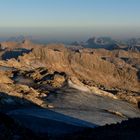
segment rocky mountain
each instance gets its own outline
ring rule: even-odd
[[[140,52],[131,50],[119,49],[119,48],[111,50],[100,48],[97,49],[71,46],[69,46],[62,44],[49,44],[47,45],[35,44],[28,40],[21,42],[4,42],[0,43],[1,48],[0,53],[0,106],[0,110],[17,121],[20,122],[23,127],[30,129],[33,133],[46,134],[53,138],[54,132],[58,137],[71,135],[75,133],[79,135],[78,133],[84,130],[83,128],[92,128],[121,121],[130,118],[140,117],[140,112],[139,108],[140,104]],[[102,40],[93,40],[98,44],[106,45],[111,41],[106,38]],[[89,139],[97,134],[90,133]],[[57,124],[57,128],[55,124]]]
[[[92,48],[102,48],[109,49],[109,50],[113,48],[115,45],[115,41],[108,37],[100,37],[98,38],[94,37],[89,39],[86,41],[85,47]]]
[[[17,58],[25,53],[29,53],[30,52],[32,48],[36,48],[36,47],[38,48],[44,46],[42,45],[32,43],[30,40],[22,40],[24,41],[16,42],[10,42],[12,41],[8,42],[10,41],[2,42],[0,44],[0,55],[1,59],[6,60],[6,59]]]
[[[89,38],[86,42],[75,42],[71,44],[73,45],[86,47],[84,48],[90,48],[97,49],[102,48],[110,50],[114,49],[117,45],[116,46],[117,42],[109,37],[91,37],[93,38]]]
[[[120,88],[133,91],[139,91],[140,87],[139,84],[139,68],[136,66],[139,65],[138,59],[139,61],[140,57],[139,53],[130,52],[126,51],[118,50],[110,51],[102,49],[97,50],[93,49],[90,50],[86,49],[81,49],[78,51],[70,51],[72,50],[65,48],[63,44],[62,46],[61,44],[59,45],[48,45],[47,47],[37,48],[33,49],[29,54],[25,54],[24,56],[18,58],[20,62],[28,65],[28,64],[33,66],[37,64],[37,63],[41,63],[48,68],[57,71],[65,72],[69,75],[73,75],[80,79],[81,80],[90,80],[96,83],[97,84],[104,85],[105,87],[114,88]],[[136,64],[134,67],[130,61],[135,60],[133,59],[137,60]]]
[[[10,37],[7,39],[5,40],[8,42],[22,42],[24,40],[32,40],[32,36],[26,36],[20,35],[18,36],[14,36]]]
[[[76,41],[71,44],[71,45],[80,46],[86,48],[100,49],[101,48],[109,50],[123,50],[130,51],[139,52],[140,50],[140,40],[139,38],[135,38],[119,41],[121,40],[113,40],[112,38],[108,37],[91,37],[93,38],[89,38],[87,41],[83,42],[78,42]]]

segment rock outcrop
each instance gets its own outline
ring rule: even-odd
[[[124,60],[129,59],[135,59],[140,60],[140,56],[139,53],[130,52],[124,51],[119,51],[113,50],[115,51],[99,50],[92,50],[92,52],[85,52],[84,50],[80,50],[79,52],[72,51],[69,49],[65,48],[61,45],[57,45],[57,49],[50,45],[50,46],[42,48],[37,48],[33,49],[33,51],[28,54],[26,54],[22,57],[18,58],[20,62],[28,65],[34,67],[40,67],[40,63],[45,66],[49,69],[56,71],[62,72],[66,72],[69,75],[74,76],[81,80],[91,80],[97,84],[104,85],[105,87],[126,89],[131,91],[135,91],[139,92],[140,90],[139,74],[139,69],[135,66],[132,65],[130,61],[130,63]],[[137,60],[137,65],[139,65],[139,63]],[[39,64],[38,66],[36,65]]]
[[[1,52],[7,52],[7,49],[12,49],[12,51],[20,48],[29,50],[30,51],[19,55],[16,59],[13,58],[5,61],[1,60],[0,63],[2,66],[6,66],[13,67],[18,69],[24,73],[23,75],[31,78],[40,85],[43,84],[54,88],[58,88],[62,86],[69,79],[73,79],[74,76],[76,80],[75,86],[83,84],[85,90],[88,86],[88,90],[98,94],[114,98],[119,98],[133,103],[138,104],[139,100],[140,92],[140,53],[135,51],[127,51],[119,49],[115,49],[111,51],[104,49],[92,49],[82,48],[74,49],[69,47],[65,47],[65,45],[61,44],[39,45],[34,44],[27,40],[20,43],[5,43],[0,45],[7,47]],[[7,83],[13,82],[9,79],[4,78]],[[47,68],[43,69],[40,68]]]

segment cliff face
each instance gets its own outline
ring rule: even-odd
[[[25,54],[24,56],[19,57],[19,61],[24,65],[35,67],[39,67],[41,65],[45,66],[49,69],[54,71],[65,72],[70,76],[75,76],[82,81],[84,80],[88,80],[93,82],[94,83],[102,85],[105,87],[112,88],[118,88],[125,89],[127,90],[140,92],[139,70],[140,61],[140,54],[135,52],[131,52],[119,50],[109,51],[102,49],[97,50],[95,49],[82,49],[77,51],[73,51],[69,49],[64,47],[64,45],[60,44],[57,45],[53,44],[54,45],[49,45],[45,47],[34,48],[29,54]],[[135,60],[135,64],[134,66],[134,61],[132,60]]]
[[[11,50],[17,48],[23,48],[26,49],[24,48],[28,49],[32,49],[33,48],[43,46],[41,45],[32,43],[30,40],[24,40],[21,42],[13,42],[11,41],[1,42],[0,45],[1,48]]]
[[[28,40],[25,40],[21,42],[1,42],[0,45],[0,59],[5,60],[13,58],[17,59],[18,57],[26,53],[28,53],[34,48],[38,48],[43,47],[43,45],[37,44],[35,44]]]

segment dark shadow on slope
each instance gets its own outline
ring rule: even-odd
[[[139,131],[140,125],[140,118],[132,118],[134,119],[130,119],[126,121],[122,121],[121,123],[114,124],[102,126],[95,128],[94,129],[90,128],[84,131],[83,133],[79,134],[78,133],[73,135],[74,136],[68,136],[67,138],[63,138],[63,139],[72,140],[70,139],[75,140],[80,140],[78,139],[83,140],[140,140],[140,135]]]
[[[120,123],[92,128],[93,127],[88,127],[88,125],[93,125],[94,127],[94,124],[90,124],[87,122],[71,117],[46,109],[41,108],[37,106],[33,106],[35,105],[29,101],[15,97],[14,97],[6,95],[5,96],[10,99],[16,100],[17,102],[18,109],[15,108],[7,111],[7,115],[0,113],[0,139],[3,140],[5,139],[10,140],[16,140],[14,139],[23,140],[23,139],[30,140],[38,140],[43,139],[41,140],[51,139],[72,140],[70,139],[77,140],[102,140],[106,139],[121,140],[128,140],[132,139],[135,140],[139,140],[140,138],[139,127],[140,129],[140,118],[132,119],[128,121],[124,121]],[[30,104],[30,106],[22,106],[18,103],[21,101],[22,103],[23,101],[31,103]],[[4,95],[0,97],[0,105],[4,104],[3,99],[5,93],[1,93],[0,94],[0,95]],[[8,102],[11,103],[13,102]],[[12,103],[11,106],[13,105]]]
[[[93,124],[79,119],[64,115],[60,113],[55,112],[50,110],[41,108],[42,107],[37,106],[31,102],[25,99],[22,99],[17,97],[9,96],[4,93],[0,93],[0,100],[1,112],[5,113],[16,122],[20,124],[23,127],[21,128],[26,128],[30,130],[39,137],[40,136],[45,139],[49,134],[49,137],[54,139],[56,138],[60,138],[69,135],[73,135],[73,133],[81,133],[86,130],[86,129],[91,127],[95,127],[96,125]],[[12,131],[15,131],[15,134],[18,133],[16,128],[13,128],[13,130],[11,130],[11,126],[10,128],[5,127],[7,128],[4,128],[6,132],[9,131],[7,132],[13,133]],[[0,132],[0,137],[4,137],[3,136]]]
[[[137,73],[138,79],[140,82],[140,71],[139,69]]]
[[[22,98],[22,99],[18,97],[10,96],[3,92],[0,92],[0,140],[33,140],[40,140],[44,139],[43,137],[38,135],[35,133],[30,129],[26,127],[24,127],[22,123],[15,118],[14,117],[12,118],[9,114],[8,116],[7,112],[17,109],[28,108],[40,108],[37,105],[27,100]],[[48,139],[48,135],[46,133],[45,138],[46,140]]]
[[[14,96],[10,96],[3,92],[0,92],[0,111],[5,113],[11,110],[23,108],[28,108],[33,107],[31,108],[38,107],[40,106],[38,106],[32,102],[23,98],[16,97]]]
[[[2,56],[2,60],[5,60],[13,58],[17,59],[18,57],[23,55],[24,53],[28,53],[32,50],[30,50],[23,48],[16,48],[18,49],[9,50],[11,51],[6,51]]]
[[[86,129],[90,128],[92,128],[87,125],[90,123],[81,120],[64,115],[50,110],[40,109],[26,109],[22,110],[17,110],[10,112],[9,113],[10,116],[15,119],[19,121],[25,127],[30,129],[35,133],[38,135],[46,136],[47,133],[51,139],[60,138],[58,139],[65,137],[63,136],[67,137],[67,135],[71,135],[71,136],[76,133],[80,133],[79,134],[85,131]],[[96,126],[95,124],[94,126]]]
[[[5,114],[0,112],[0,140],[37,140],[42,138],[38,136],[29,129],[24,127],[19,123],[13,119],[9,116]],[[46,140],[48,139],[46,134]]]

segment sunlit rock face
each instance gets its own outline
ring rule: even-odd
[[[28,40],[21,42],[7,42],[1,43],[1,46],[5,46],[6,50],[1,51],[7,53],[7,49],[13,50],[21,48],[29,51],[21,54],[15,59],[10,59],[6,61],[0,61],[1,65],[15,67],[21,69],[32,69],[42,67],[46,67],[50,71],[62,72],[66,73],[70,77],[75,77],[83,83],[87,85],[87,86],[96,86],[101,89],[112,93],[119,98],[137,104],[139,101],[140,84],[139,79],[139,68],[140,64],[139,63],[140,57],[139,52],[135,51],[127,51],[120,49],[115,49],[111,51],[104,49],[94,49],[82,48],[74,49],[70,47],[66,48],[65,45],[61,44],[39,45],[33,43]],[[94,87],[91,88],[95,89]]]
[[[78,51],[71,51],[71,50],[64,47],[64,45],[48,45],[48,47],[37,48],[33,49],[30,53],[23,56],[19,58],[20,62],[34,67],[39,67],[41,64],[45,66],[49,69],[50,69],[61,72],[65,72],[70,75],[73,75],[82,80],[90,80],[98,84],[111,88],[119,88],[139,92],[140,90],[139,73],[139,68],[138,68],[140,57],[139,53],[133,52],[129,52],[122,50],[118,50],[110,51],[102,49],[89,49],[89,52],[84,49]],[[135,65],[130,61],[134,59],[135,59]]]

